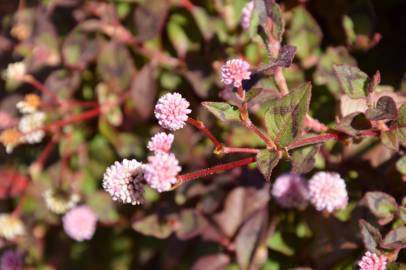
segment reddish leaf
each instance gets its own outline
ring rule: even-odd
[[[225,269],[227,265],[230,261],[230,259],[227,255],[220,253],[221,254],[210,255],[202,257],[201,257],[196,261],[192,267],[192,270],[208,270],[206,269],[215,270],[220,270]]]

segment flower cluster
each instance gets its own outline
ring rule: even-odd
[[[24,98],[24,100],[20,101],[16,104],[17,109],[22,113],[24,114],[28,114],[36,112],[41,104],[41,99],[38,95],[34,94],[27,94]]]
[[[251,73],[249,70],[250,69],[250,65],[245,61],[240,59],[233,59],[229,60],[222,66],[221,71],[221,81],[226,85],[232,85],[237,88],[241,87],[242,85],[242,81],[250,79]]]
[[[309,184],[309,190],[311,203],[313,204],[318,211],[323,211],[332,212],[336,210],[343,209],[347,206],[348,200],[348,196],[345,183],[339,174],[331,172],[318,172],[310,179]]]
[[[93,236],[96,230],[97,218],[96,214],[87,206],[83,205],[74,208],[70,210],[64,215],[63,220],[63,227],[67,235],[73,239],[79,241],[90,240]]]
[[[167,153],[170,151],[172,144],[174,140],[174,135],[172,134],[167,134],[163,132],[162,132],[153,136],[148,143],[147,148],[151,151],[156,152],[154,153],[161,152]]]
[[[25,234],[25,229],[24,225],[20,219],[12,215],[8,214],[0,214],[0,236],[8,240],[12,240],[19,236],[21,236]]]
[[[180,93],[168,93],[160,98],[157,103],[154,112],[155,116],[158,120],[159,124],[164,128],[173,131],[183,128],[188,118],[188,114],[192,111],[188,107],[190,105],[188,101],[182,97]]]
[[[8,65],[7,68],[3,74],[3,78],[7,80],[11,80],[18,81],[23,79],[23,78],[26,74],[27,70],[26,66],[24,62],[17,62]]]
[[[383,255],[378,255],[374,253],[367,251],[364,255],[359,263],[360,270],[384,270],[386,269],[387,261],[387,257]]]
[[[1,132],[0,137],[0,142],[5,146],[6,150],[7,153],[11,153],[17,145],[21,144],[24,140],[23,139],[23,135],[21,132],[14,128],[9,128],[11,129],[7,129]]]
[[[45,202],[46,205],[49,210],[57,214],[62,214],[69,210],[70,209],[76,206],[80,199],[80,196],[76,193],[67,192],[62,190],[54,189],[49,189],[45,191],[43,195]]]
[[[276,178],[276,179],[271,192],[277,203],[281,206],[285,208],[295,208],[302,209],[306,208],[308,203],[309,195],[307,184],[304,178],[296,174],[290,173],[288,174],[284,174]]]
[[[174,154],[170,153],[164,153],[160,152],[148,158],[149,162],[146,167],[144,176],[146,181],[151,187],[155,189],[159,192],[162,192],[170,190],[172,184],[175,184],[177,180],[176,179],[177,174],[181,171],[181,166],[180,168],[179,163]]]
[[[45,135],[45,132],[40,128],[42,128],[45,121],[46,116],[44,112],[34,112],[23,116],[20,120],[18,127],[21,132],[24,133],[24,142],[26,142],[30,144],[33,144],[41,142]]]
[[[242,10],[241,25],[243,29],[247,29],[250,27],[251,21],[253,14],[254,8],[254,4],[253,0],[250,0],[243,8]]]

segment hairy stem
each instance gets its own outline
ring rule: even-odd
[[[222,152],[223,148],[223,145],[217,139],[208,129],[202,121],[194,119],[195,118],[188,117],[187,122],[189,124],[197,128],[203,132],[207,137],[215,146],[215,151],[218,152]]]
[[[224,154],[231,153],[257,153],[261,150],[260,149],[250,148],[238,148],[228,147],[224,147],[222,153],[226,153]]]

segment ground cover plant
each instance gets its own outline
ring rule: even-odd
[[[405,5],[400,1],[339,1],[209,0],[91,1],[69,0],[29,1],[1,2],[0,65],[2,75],[0,98],[0,269],[266,269],[355,269],[368,270],[405,269],[406,225],[406,85],[403,77],[406,61],[401,52],[406,44],[402,26]]]

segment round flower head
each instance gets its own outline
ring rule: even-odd
[[[20,219],[9,214],[0,214],[0,236],[8,240],[12,240],[19,236],[21,236],[25,234],[25,229],[23,224],[21,220]]]
[[[66,212],[68,210],[74,207],[79,202],[80,198],[78,194],[61,190],[59,190],[49,189],[45,191],[43,195],[47,208],[51,211],[57,214],[62,214]]]
[[[379,255],[367,251],[364,255],[359,263],[360,270],[386,270],[387,260],[386,256],[382,255],[378,256]]]
[[[20,252],[12,250],[7,250],[1,255],[0,262],[0,269],[3,270],[21,270],[23,267],[23,262],[22,255]]]
[[[19,131],[16,129],[13,128],[5,130],[0,134],[0,142],[5,146],[6,150],[7,153],[11,153],[17,145],[21,144],[23,141],[23,134]]]
[[[136,160],[129,160],[125,159],[121,162],[116,161],[114,164],[107,168],[106,172],[104,174],[103,181],[102,185],[105,191],[106,191],[111,195],[113,200],[118,201],[124,203],[129,203],[133,205],[142,204],[144,201],[143,192],[144,194],[143,179],[144,165]]]
[[[303,177],[292,173],[284,174],[276,178],[275,182],[272,188],[272,194],[276,201],[279,205],[285,208],[293,208],[304,209],[307,205],[307,203],[309,196],[307,185]]]
[[[250,26],[251,21],[254,9],[254,3],[253,1],[249,1],[243,8],[242,10],[241,25],[243,29],[248,29]]]
[[[153,188],[157,190],[158,192],[162,192],[170,190],[171,186],[176,183],[176,176],[181,170],[179,163],[173,153],[167,153],[159,152],[154,155],[148,158],[149,163],[146,165],[145,174],[144,174],[146,182]]]
[[[163,132],[162,132],[153,136],[148,143],[147,147],[150,151],[157,152],[163,152],[167,153],[170,151],[172,144],[174,140],[174,135],[172,134],[167,134]]]
[[[71,238],[77,241],[90,240],[94,234],[96,229],[97,217],[95,213],[87,206],[83,205],[74,208],[70,210],[64,215],[63,220],[63,227],[67,235]]]
[[[190,103],[185,99],[178,93],[169,93],[159,98],[159,99],[155,107],[154,113],[159,122],[159,125],[169,130],[174,131],[183,128],[188,118],[188,114],[192,111],[188,108]]]
[[[319,212],[325,210],[328,212],[332,212],[338,209],[342,209],[346,207],[348,200],[348,196],[345,183],[339,174],[330,172],[318,172],[313,176],[309,182],[309,187],[310,201]]]
[[[221,81],[226,85],[232,85],[237,88],[242,86],[242,80],[245,80],[250,79],[251,72],[249,70],[250,66],[246,61],[239,59],[231,59],[233,60],[229,60],[222,66],[221,71]]]
[[[26,74],[26,66],[24,62],[18,62],[7,65],[7,68],[3,74],[3,78],[5,79],[18,81],[19,80],[23,79],[23,78]]]
[[[16,105],[17,109],[22,113],[24,114],[36,112],[41,103],[41,100],[39,96],[35,94],[29,94],[25,96],[23,101],[19,101]]]
[[[26,134],[24,135],[24,139],[27,143],[32,144],[41,142],[44,136],[45,136],[45,132],[42,130],[36,130],[42,128],[46,117],[44,112],[33,112],[35,113],[28,114],[22,117],[20,120],[18,127],[21,132]]]

